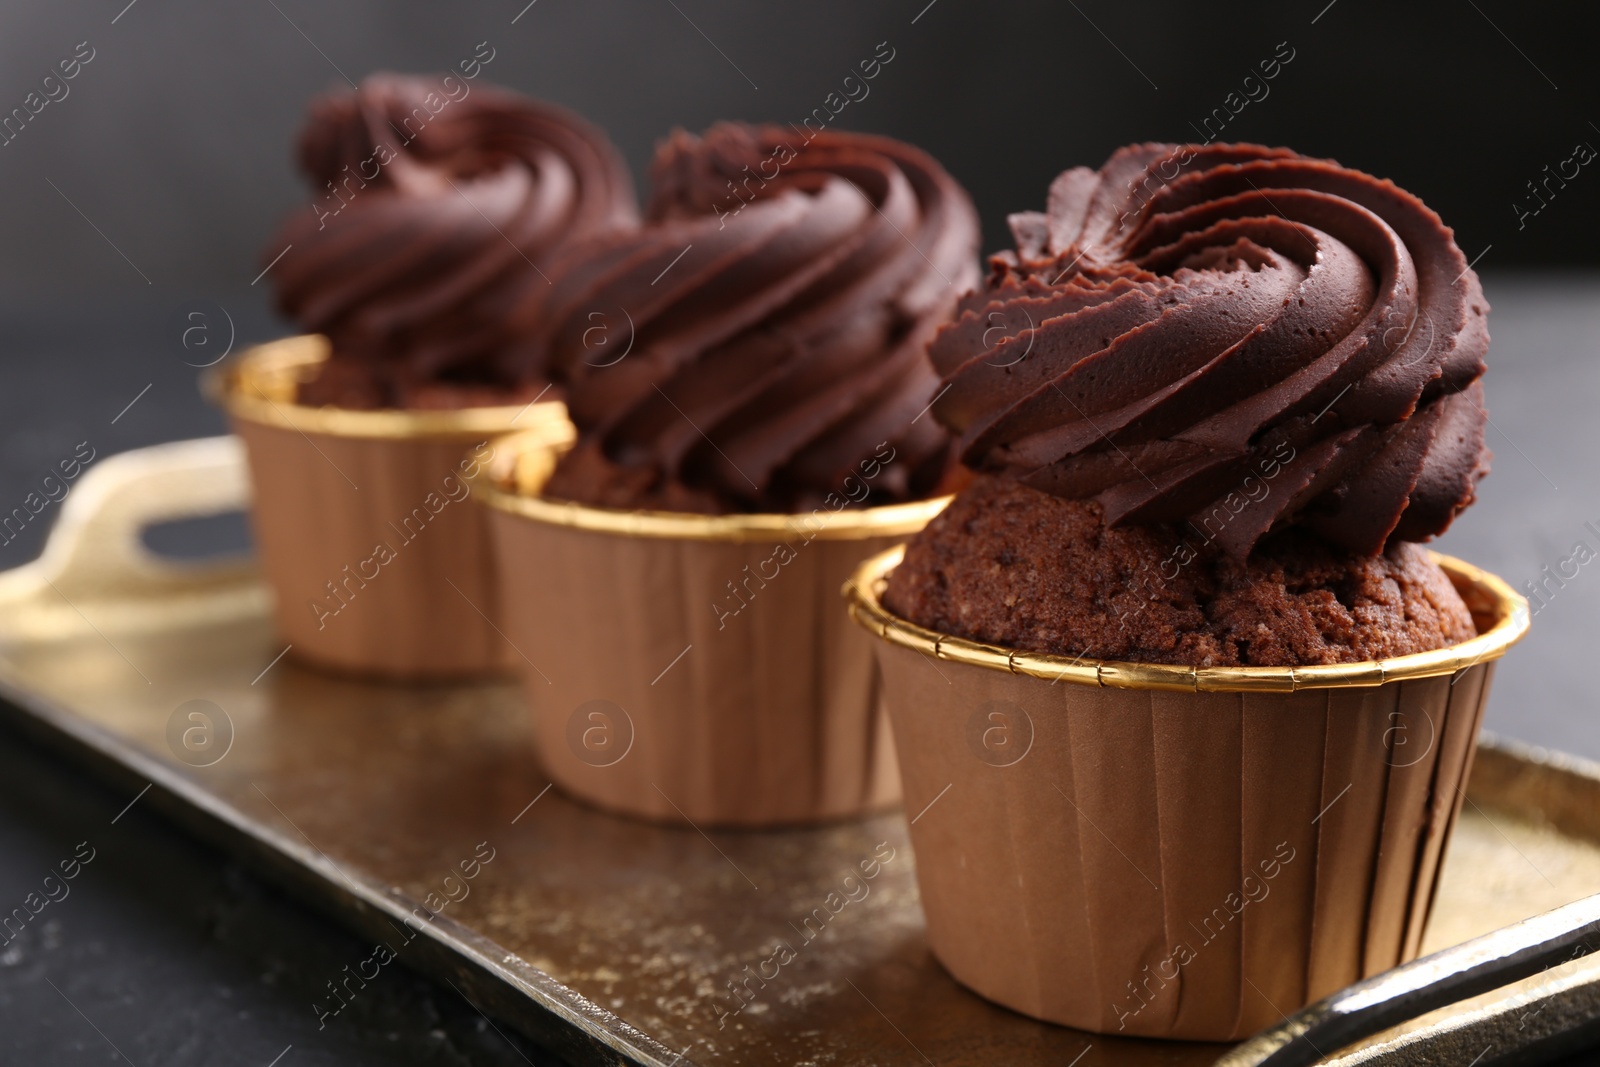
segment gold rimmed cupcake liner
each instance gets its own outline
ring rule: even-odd
[[[901,557],[897,548],[864,562],[844,591],[857,622],[874,636],[903,779],[930,946],[952,975],[985,997],[1034,1017],[1103,1033],[1203,1040],[1235,1040],[1338,988],[1415,956],[1472,757],[1495,659],[1527,630],[1527,605],[1500,580],[1453,559],[1437,557],[1472,610],[1481,635],[1452,649],[1374,663],[1307,669],[1224,668],[1200,671],[1030,655],[938,634],[892,616],[880,602],[885,577]]]
[[[255,346],[243,353],[237,361],[206,380],[209,394],[234,417],[304,433],[354,438],[411,440],[433,437],[475,440],[509,432],[519,427],[532,430],[549,422],[565,422],[565,405],[558,401],[445,409],[355,409],[300,404],[296,399],[299,386],[314,378],[330,354],[328,340],[320,335],[306,333]]]
[[[326,339],[308,334],[251,348],[208,384],[246,446],[252,484],[252,524],[266,577],[275,594],[275,621],[293,656],[328,668],[400,678],[452,677],[506,669],[519,660],[498,630],[498,587],[492,568],[486,516],[469,497],[469,480],[490,457],[487,440],[520,426],[551,445],[570,440],[572,431],[560,402],[444,410],[352,410],[296,404],[295,393],[329,355]]]
[[[558,454],[539,447],[540,441],[513,434],[504,440],[504,454],[493,467],[491,478],[478,483],[490,507],[548,524],[615,535],[688,540],[767,543],[794,537],[855,541],[868,537],[902,538],[916,532],[948,504],[948,497],[863,509],[817,509],[810,513],[785,514],[761,513],[722,515],[593,507],[537,495],[553,471]]]
[[[883,607],[880,599],[890,571],[901,562],[905,546],[896,546],[861,564],[845,593],[851,615],[863,626],[889,642],[938,658],[1073,684],[1189,692],[1290,692],[1310,688],[1382,685],[1391,682],[1450,674],[1498,658],[1527,632],[1531,619],[1527,602],[1499,577],[1454,558],[1431,552],[1429,557],[1443,569],[1462,597],[1479,628],[1479,636],[1450,647],[1376,661],[1297,667],[1195,667],[1105,660],[1024,652],[931,631],[896,616]]]
[[[811,514],[711,516],[598,508],[537,497],[559,452],[529,434],[495,440],[495,458],[473,486],[490,509],[507,637],[527,657],[523,669],[546,773],[566,792],[604,809],[658,821],[744,827],[800,824],[847,817],[891,806],[899,799],[899,782],[868,639],[839,611],[836,590],[861,560],[923,526],[946,500],[868,509],[821,509]]]

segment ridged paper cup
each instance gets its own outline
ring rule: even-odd
[[[746,827],[798,824],[853,816],[897,803],[900,789],[870,641],[838,608],[837,591],[861,560],[918,530],[947,502],[943,499],[880,508],[724,516],[609,510],[539,497],[559,453],[534,435],[498,439],[490,474],[474,484],[490,507],[506,633],[526,659],[522,666],[546,772],[566,793],[609,811],[667,822]]]
[[[356,410],[296,404],[297,385],[315,375],[329,352],[324,338],[306,334],[250,349],[212,386],[246,448],[253,490],[252,523],[262,564],[275,596],[276,624],[293,657],[334,669],[408,679],[460,676],[510,668],[518,657],[498,630],[497,595],[485,516],[468,498],[468,479],[490,458],[488,440],[519,426],[553,443],[570,439],[572,431],[560,402],[447,410]]]
[[[1459,808],[1495,660],[1528,629],[1528,604],[1500,580],[1459,561],[1436,556],[1474,615],[1480,636],[1447,649],[1375,662],[1300,668],[1186,668],[1026,654],[925,630],[887,612],[880,602],[886,576],[903,556],[898,546],[863,563],[845,590],[853,618],[874,635],[898,752],[930,946],[953,976],[988,999],[1036,1018],[1102,1033],[1202,1040],[1240,1039],[1332,991],[1416,956],[1435,889],[1440,860]]]

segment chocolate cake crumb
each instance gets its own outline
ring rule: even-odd
[[[1098,503],[1056,497],[1003,478],[979,478],[908,545],[903,563],[891,573],[884,601],[890,611],[928,629],[1024,651],[1104,659],[1197,666],[1300,666],[1381,659],[1446,647],[1477,635],[1469,611],[1444,573],[1417,544],[1398,542],[1376,557],[1359,556],[1292,529],[1263,540],[1244,564],[1205,543],[1196,531],[1174,524],[1106,528]]]

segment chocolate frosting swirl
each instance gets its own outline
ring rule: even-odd
[[[875,504],[927,494],[949,466],[950,438],[927,412],[939,379],[926,357],[927,342],[978,277],[979,221],[966,193],[932,158],[911,146],[876,136],[722,124],[698,138],[678,130],[657,151],[646,223],[638,232],[592,241],[543,293],[534,317],[545,325],[529,360],[546,362],[563,386],[581,438],[547,487],[548,494],[600,505],[705,512],[795,512],[830,497]]]
[[[1377,554],[1390,539],[1418,541],[1440,534],[1474,497],[1476,482],[1487,472],[1481,381],[1489,340],[1482,289],[1447,227],[1419,200],[1387,181],[1285,150],[1246,145],[1144,145],[1120,149],[1100,170],[1070,169],[1051,184],[1047,212],[1011,216],[1017,249],[991,258],[991,275],[929,349],[946,385],[934,413],[958,435],[963,461],[981,470],[1006,473],[1060,497],[1097,499],[1111,524],[1188,520],[1201,538],[1242,559],[1267,532],[1294,523],[1363,555]]]
[[[300,163],[319,199],[290,217],[264,253],[266,260],[291,247],[272,269],[280,310],[303,328],[328,335],[333,352],[322,378],[302,390],[302,401],[359,407],[426,406],[524,390],[541,384],[505,358],[510,341],[520,333],[511,316],[531,289],[547,286],[554,253],[566,242],[637,223],[631,177],[605,135],[567,111],[457,77],[429,78],[374,74],[357,89],[316,99],[299,142]]]

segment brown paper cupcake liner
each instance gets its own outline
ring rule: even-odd
[[[518,660],[497,627],[498,609],[486,517],[468,497],[468,481],[491,455],[487,440],[518,425],[553,443],[569,440],[572,432],[561,403],[430,411],[391,410],[361,411],[296,404],[296,389],[328,355],[325,339],[311,334],[263,345],[242,354],[237,364],[213,386],[246,448],[253,490],[252,524],[266,577],[275,594],[275,620],[292,656],[328,668],[400,678],[450,677],[510,668]]]
[[[854,618],[874,634],[900,762],[930,946],[954,977],[991,1000],[1038,1018],[1103,1033],[1204,1040],[1236,1040],[1345,985],[1415,957],[1468,770],[1495,659],[1528,628],[1527,603],[1497,579],[1457,561],[1437,556],[1475,615],[1481,636],[1450,649],[1373,663],[1303,669],[1158,667],[1022,654],[934,633],[890,615],[879,602],[884,578],[902,556],[898,547],[863,563],[846,591]]]
[[[946,501],[798,515],[711,516],[609,510],[538,498],[557,453],[539,439],[518,435],[497,441],[491,476],[474,483],[490,506],[506,633],[526,661],[522,666],[546,772],[565,792],[604,809],[649,819],[706,826],[773,826],[849,817],[895,804],[900,783],[872,659],[872,642],[838,608],[838,589],[861,560],[922,527]]]

